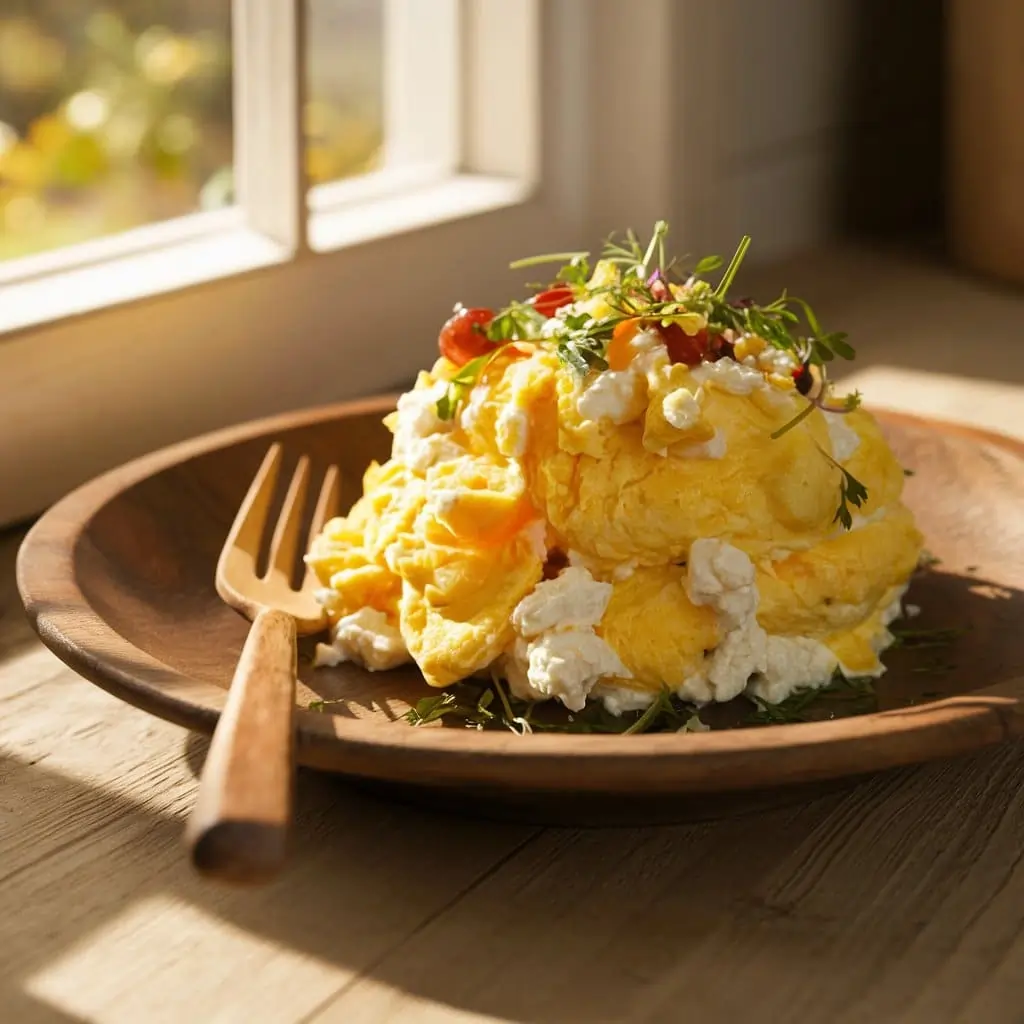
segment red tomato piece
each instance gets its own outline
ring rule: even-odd
[[[497,344],[486,337],[486,329],[494,317],[493,310],[485,308],[468,308],[460,306],[441,328],[438,341],[441,355],[455,365],[460,367],[495,348]]]
[[[683,363],[690,366],[699,365],[708,352],[708,333],[706,329],[702,329],[695,335],[691,336],[686,334],[678,324],[673,323],[668,326],[659,327],[668,351],[669,356],[672,363]]]
[[[571,288],[564,286],[555,286],[536,295],[531,301],[538,313],[547,318],[552,317],[558,309],[573,302],[574,298]]]

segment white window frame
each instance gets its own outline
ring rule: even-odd
[[[387,160],[381,175],[312,189],[308,225],[301,162],[279,159],[298,148],[303,29],[295,0],[236,0],[236,66],[240,209],[188,218],[23,261],[17,271],[0,265],[0,525],[34,514],[79,482],[147,450],[233,422],[399,386],[434,355],[437,327],[455,300],[498,305],[522,282],[509,277],[505,264],[523,253],[588,245],[611,229],[685,211],[674,194],[670,160],[682,143],[678,125],[667,129],[671,47],[650,48],[651,32],[635,32],[638,21],[670,28],[675,16],[673,0],[386,0],[388,23],[444,12],[431,27],[438,45],[454,45],[459,59],[417,110],[395,107],[388,116],[427,125],[414,161]],[[592,55],[611,43],[617,68],[634,66],[652,101],[652,117],[635,124],[633,94]],[[624,161],[621,145],[604,129],[618,118],[631,129],[634,157]],[[452,138],[451,98],[457,100],[461,133]],[[387,44],[401,46],[401,30]]]

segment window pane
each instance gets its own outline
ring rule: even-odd
[[[308,71],[305,119],[307,170],[312,185],[337,180],[377,170],[382,160],[383,126],[383,0],[307,0],[307,49]]]
[[[232,141],[229,0],[1,0],[0,5],[0,260],[85,240],[204,209],[227,205],[231,200]]]

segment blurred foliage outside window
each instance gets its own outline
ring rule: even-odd
[[[232,203],[232,102],[229,0],[0,0],[0,261],[203,210],[215,209]],[[313,184],[369,172],[379,165],[382,142],[382,0],[309,0],[309,79],[305,116],[307,169]]]

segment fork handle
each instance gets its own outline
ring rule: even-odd
[[[296,630],[294,619],[276,610],[263,610],[256,616],[244,646],[202,772],[197,799],[184,834],[194,867],[202,874],[221,881],[243,884],[267,883],[281,870],[286,858],[294,791],[294,728],[297,663]]]

